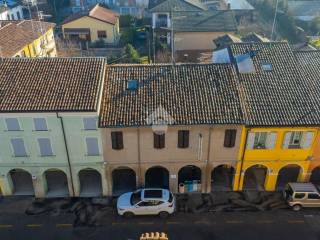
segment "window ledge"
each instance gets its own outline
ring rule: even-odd
[[[26,158],[30,157],[30,155],[20,156],[12,155],[13,158]]]

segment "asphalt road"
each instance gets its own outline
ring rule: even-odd
[[[164,232],[168,234],[170,240],[214,240],[223,239],[230,240],[235,239],[239,240],[244,239],[292,240],[296,239],[303,240],[313,240],[320,239],[320,210],[305,210],[298,213],[288,210],[278,211],[261,212],[223,213],[189,214],[177,214],[165,220],[160,219],[157,217],[137,217],[127,220],[119,217],[111,213],[104,217],[102,226],[98,227],[81,227],[73,228],[73,215],[69,214],[64,214],[56,216],[49,215],[35,216],[27,216],[21,213],[4,214],[0,212],[0,240],[57,240],[86,239],[109,240],[138,240],[141,233],[154,231]]]

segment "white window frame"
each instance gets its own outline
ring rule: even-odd
[[[255,132],[254,140],[253,149],[266,149],[267,140],[268,136],[268,132]],[[261,140],[263,140],[264,137],[264,143],[262,143],[264,145],[259,146],[257,145],[261,144]]]
[[[37,139],[38,143],[39,155],[42,157],[49,157],[54,156],[54,152],[52,146],[51,139],[48,137],[42,137]],[[51,154],[42,154],[41,146],[40,144],[40,140],[41,140],[44,139],[49,140],[49,144],[51,152]]]
[[[7,131],[21,131],[21,126],[18,118],[10,117],[12,118],[5,118],[5,122]],[[14,120],[16,120],[19,128],[17,129],[10,130],[8,126],[8,124],[7,120],[11,120],[9,119]]]
[[[23,138],[17,137],[18,138],[14,138],[10,139],[11,149],[12,147],[12,153],[14,154],[11,154],[15,157],[28,157],[27,149]],[[17,155],[15,151],[15,146],[14,148],[13,140],[22,140],[24,150],[25,154],[26,155]]]
[[[100,153],[99,140],[97,137],[86,137],[85,139],[86,151],[86,155],[89,156],[100,156]],[[89,154],[89,149],[88,140],[91,139],[95,139],[97,143],[97,150],[98,150],[97,154]]]
[[[34,128],[35,131],[48,131],[48,127],[47,120],[45,117],[35,117],[37,118],[33,118]],[[37,129],[36,123],[36,119],[44,119],[45,124],[46,128],[47,129]]]
[[[290,139],[289,142],[289,146],[287,146],[291,149],[297,149],[301,148],[303,133],[303,131],[294,131],[292,132],[291,133]],[[296,140],[300,141],[297,143],[293,142]],[[299,135],[299,140],[297,137],[298,133]]]

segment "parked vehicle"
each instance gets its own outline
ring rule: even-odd
[[[158,215],[162,218],[166,218],[175,211],[175,198],[171,192],[165,189],[153,189],[140,189],[134,192],[130,192],[122,194],[117,201],[117,208],[118,214],[127,217],[131,217],[135,215]]]
[[[294,211],[298,211],[302,209],[304,207],[320,207],[320,193],[318,189],[314,184],[310,183],[288,183],[283,192],[284,196],[285,199],[288,204]]]

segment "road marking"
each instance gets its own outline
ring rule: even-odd
[[[25,226],[32,228],[37,228],[42,226],[42,224],[29,224]]]
[[[169,221],[171,222],[165,222],[168,224],[182,224],[179,222]]]
[[[56,227],[73,227],[73,224],[66,223],[64,224],[56,224]]]
[[[151,225],[155,223],[153,222],[138,222],[138,224],[143,225]]]
[[[297,222],[297,224],[304,223],[306,222],[303,220],[288,220],[288,223],[292,224],[296,224]]]
[[[262,221],[257,221],[257,223],[263,224],[267,223],[266,224],[274,223],[274,221],[270,220],[260,220]]]
[[[196,221],[193,223],[198,224],[205,224],[209,225],[210,224],[216,224],[214,222],[202,221]]]
[[[233,220],[231,221],[226,221],[227,224],[239,224],[243,223],[243,221],[239,221]]]
[[[126,222],[112,222],[112,225],[117,225],[128,224]]]
[[[0,228],[9,228],[13,227],[13,225],[7,224],[0,224]]]

